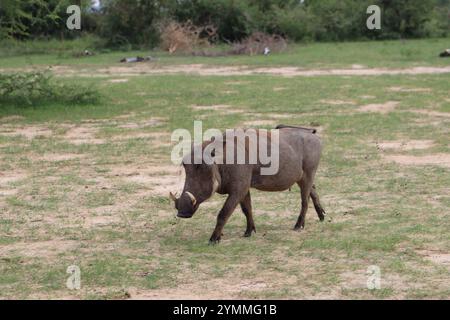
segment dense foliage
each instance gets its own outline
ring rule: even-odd
[[[96,89],[91,87],[74,84],[65,84],[52,79],[52,74],[44,72],[20,72],[22,73],[0,74],[0,106],[5,105],[17,105],[21,106],[40,105],[47,103],[57,103],[59,102],[71,104],[79,104],[94,103],[99,100],[99,95]]]
[[[450,0],[256,0],[101,0],[100,10],[92,10],[89,0],[70,1],[66,0],[1,0],[0,5],[0,38],[16,38],[20,39],[46,37],[71,38],[87,33],[99,35],[108,46],[121,45],[137,45],[152,46],[158,44],[160,37],[160,25],[169,20],[184,22],[189,21],[198,26],[209,24],[217,27],[218,41],[237,41],[256,31],[281,34],[292,40],[349,40],[370,38],[381,39],[410,38],[438,36],[446,36],[449,32]],[[82,6],[82,31],[70,31],[64,26],[67,18],[66,7],[75,2]],[[372,4],[379,5],[382,11],[382,30],[369,31],[366,27],[367,7]]]

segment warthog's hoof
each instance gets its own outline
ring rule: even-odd
[[[320,221],[324,221],[325,219],[325,211],[324,211],[318,214],[318,216]]]
[[[249,237],[253,234],[251,233],[254,232],[256,233],[256,228],[254,227],[250,229],[248,229],[246,230],[243,236],[245,237]]]
[[[325,219],[326,213],[324,209],[320,206],[315,206],[315,209],[318,217],[320,221],[324,221]]]
[[[298,231],[299,232],[304,229],[304,225],[298,225],[296,224],[293,229],[294,231]]]
[[[210,239],[208,244],[211,245],[215,245],[220,243],[220,239]]]
[[[221,237],[219,236],[217,237],[213,235],[213,237],[212,235],[209,241],[209,245],[215,245],[219,243],[221,239]]]

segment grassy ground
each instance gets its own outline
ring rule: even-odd
[[[60,81],[98,84],[103,99],[99,106],[48,105],[32,108],[0,107],[0,298],[327,298],[448,298],[450,294],[449,156],[450,100],[448,92],[448,75],[283,77],[263,75],[233,76],[156,75],[127,77],[122,75],[96,79],[75,76]],[[215,217],[225,198],[216,195],[189,220],[178,220],[166,194],[182,185],[181,169],[170,162],[170,133],[177,128],[192,129],[194,120],[202,119],[204,128],[227,128],[241,126],[273,127],[277,122],[317,127],[326,145],[316,183],[323,204],[331,219],[320,224],[312,206],[307,216],[306,229],[300,233],[292,231],[299,209],[299,190],[295,186],[291,192],[267,193],[252,191],[257,233],[250,238],[241,238],[245,228],[244,215],[238,209],[225,227],[222,244],[208,247],[207,242],[215,224]],[[267,57],[233,57],[221,59],[161,57],[160,63],[248,64],[330,67],[358,64],[369,66],[398,67],[448,64],[448,60],[435,58],[446,40],[334,44],[315,44],[295,47],[288,53]],[[9,57],[0,60],[1,67],[29,67],[29,62],[37,64],[111,64],[128,53],[112,53],[83,59],[57,58],[53,55]],[[73,291],[66,288],[67,268],[77,264],[81,271],[81,290]],[[367,270],[373,264],[381,269],[381,290],[367,290]]]
[[[294,66],[306,68],[350,67],[353,63],[370,67],[395,67],[428,66],[439,66],[448,65],[448,61],[439,58],[438,54],[449,47],[449,39],[429,39],[425,40],[419,40],[336,43],[319,43],[291,44],[287,51],[280,54],[268,56],[252,56],[244,57],[240,56],[216,57],[207,58],[203,57],[181,56],[175,57],[159,51],[99,52],[89,47],[89,43],[83,42],[70,42],[66,44],[50,43],[46,46],[47,51],[43,51],[42,43],[33,43],[29,51],[36,54],[22,54],[27,51],[21,46],[14,51],[15,45],[4,44],[0,50],[0,68],[10,68],[52,65],[76,65],[92,67],[97,66],[107,66],[118,62],[122,57],[145,56],[150,55],[159,59],[153,63],[157,66],[198,63],[212,65],[243,66]],[[89,57],[74,57],[74,54],[82,53],[86,49],[93,51],[96,55]]]

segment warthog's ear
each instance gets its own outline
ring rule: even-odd
[[[223,150],[225,145],[225,141],[223,141],[223,137],[219,137],[203,143],[203,147],[204,163],[209,165],[216,164],[222,164],[223,158]]]
[[[211,152],[211,157],[213,158],[213,162],[216,164],[223,164],[224,162],[225,151],[226,145],[226,141],[222,136],[222,139],[220,139],[217,141],[212,142],[212,143],[214,147]]]

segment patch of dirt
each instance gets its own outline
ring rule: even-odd
[[[256,118],[273,119],[290,119],[294,116],[293,114],[285,113],[246,113],[245,115],[252,118]]]
[[[42,156],[34,157],[32,158],[35,160],[39,160],[52,162],[65,161],[79,159],[84,157],[84,155],[80,154],[61,154],[49,153]]]
[[[422,250],[417,252],[419,253],[419,254],[428,260],[435,264],[446,267],[450,270],[450,253],[440,252],[442,251],[426,250]]]
[[[352,69],[360,69],[358,70],[363,69],[367,69],[367,66],[357,64],[353,64],[351,65]]]
[[[4,197],[16,195],[18,193],[18,189],[8,186],[11,183],[17,182],[26,178],[27,176],[28,175],[23,172],[17,171],[2,171],[4,172],[0,172],[0,197]],[[1,200],[0,202],[0,206],[4,206]]]
[[[76,145],[87,144],[101,144],[105,143],[105,139],[99,139],[95,138],[95,134],[98,132],[98,128],[91,125],[86,125],[82,126],[78,126],[70,128],[63,137],[63,138],[67,140],[71,143]]]
[[[384,114],[388,113],[394,110],[395,108],[399,103],[400,102],[393,101],[389,101],[382,104],[370,104],[359,107],[358,111],[365,112],[374,112]]]
[[[169,175],[165,176],[155,176],[151,178],[152,184],[151,188],[151,193],[155,195],[162,196],[168,196],[170,192],[174,193],[174,194],[178,193],[178,197],[183,189],[185,177],[184,179],[184,170],[183,174],[179,176],[173,176]]]
[[[377,96],[368,95],[364,95],[359,97],[362,99],[375,99],[376,97]]]
[[[133,288],[127,291],[130,293],[130,299],[136,300],[157,299],[175,299],[188,300],[211,299],[230,299],[239,297],[246,292],[255,292],[269,288],[271,285],[264,281],[252,280],[243,280],[234,278],[227,281],[223,279],[216,279],[180,285],[178,287],[170,289],[164,289],[144,290]],[[220,291],[216,289],[220,287]]]
[[[18,189],[1,189],[0,187],[0,196],[12,196],[17,194],[18,193]]]
[[[158,146],[168,146],[172,144],[171,140],[171,136],[170,133],[162,132],[129,132],[127,133],[122,133],[119,135],[113,137],[111,141],[122,141],[132,139],[146,139],[157,140],[157,141]]]
[[[14,115],[10,116],[0,117],[0,121],[1,123],[10,122],[19,121],[25,119],[25,117],[17,115]]]
[[[52,71],[57,75],[70,77],[75,75],[97,77],[111,77],[111,75],[132,76],[147,74],[175,74],[179,73],[209,76],[226,76],[241,75],[264,74],[283,76],[287,77],[300,76],[310,77],[311,76],[368,76],[391,75],[409,75],[432,74],[443,74],[450,73],[450,66],[446,67],[416,67],[400,69],[374,68],[367,68],[363,66],[355,65],[349,69],[304,69],[296,67],[263,67],[255,68],[247,66],[214,66],[199,64],[164,66],[161,67],[150,64],[138,64],[140,65],[118,66],[113,66],[95,69],[77,69],[67,66],[53,66]],[[16,69],[16,71],[23,71],[23,69]]]
[[[433,90],[430,88],[413,88],[395,87],[389,87],[388,90],[394,92],[430,92]]]
[[[150,194],[161,196],[168,196],[169,192],[176,193],[176,192],[180,193],[182,190],[184,182],[184,170],[182,170],[181,166],[171,165],[143,165],[138,167],[128,166],[117,166],[112,168],[111,174],[130,182],[145,185],[151,189]]]
[[[212,105],[206,106],[198,105],[194,105],[190,107],[194,110],[214,111],[218,111],[221,114],[231,114],[242,113],[245,111],[244,110],[233,108],[232,106],[228,105]]]
[[[341,287],[345,289],[355,290],[356,289],[364,289],[368,290],[367,283],[369,276],[366,272],[366,270],[357,270],[352,272],[348,271],[340,274],[341,282]],[[407,280],[396,274],[389,274],[383,273],[383,270],[381,270],[380,279],[380,289],[387,288],[391,288],[397,291],[402,291],[410,289],[414,284]]]
[[[61,253],[73,250],[78,247],[79,243],[77,241],[71,240],[56,239],[54,240],[43,241],[25,242],[21,242],[12,244],[4,245],[0,245],[0,256],[17,256],[36,257],[46,257],[44,258],[54,257]]]
[[[406,150],[423,149],[427,149],[433,147],[434,143],[432,140],[412,140],[402,141],[398,140],[396,141],[391,141],[377,142],[376,145],[378,149],[382,150],[382,151],[391,149],[398,150]]]
[[[353,105],[356,103],[353,101],[335,100],[322,100],[318,101],[324,104],[333,105]]]
[[[130,112],[132,113],[123,114],[115,117],[112,119],[117,119],[119,120],[124,119],[128,119],[136,116],[136,113],[134,112]],[[145,95],[147,93],[143,92],[145,93],[141,93]]]
[[[287,90],[289,88],[283,87],[274,87],[273,90],[274,91],[276,92],[281,91]]]
[[[152,118],[152,119],[142,122],[128,122],[123,124],[119,124],[118,126],[119,128],[132,129],[137,129],[144,128],[155,127],[160,125],[163,124],[163,119],[156,118]]]
[[[224,84],[229,85],[239,85],[252,83],[249,81],[227,81],[225,82],[224,83]]]
[[[0,131],[0,135],[9,136],[22,136],[30,140],[40,136],[44,137],[48,137],[52,135],[52,131],[49,128],[41,126],[34,125],[30,125],[28,126],[16,128],[14,127],[4,127],[2,131]]]
[[[289,76],[365,76],[392,75],[406,75],[429,74],[433,74],[450,73],[450,67],[445,67],[441,68],[435,67],[418,67],[403,69],[394,69],[372,68],[363,68],[341,69],[330,69],[308,70],[303,70],[299,68],[289,67],[282,67],[278,68],[262,68],[254,69],[254,73],[265,73],[274,75]]]
[[[450,117],[450,113],[442,112],[427,110],[408,110],[408,111],[419,114],[435,117],[441,117],[448,118]]]
[[[274,127],[277,124],[275,120],[254,120],[250,121],[247,121],[243,122],[243,125],[247,127],[251,127],[266,126]]]
[[[2,171],[4,172],[0,172],[0,186],[8,184],[12,182],[16,182],[20,180],[24,179],[28,176],[23,172],[7,171]]]
[[[121,222],[121,220],[120,216],[114,215],[102,215],[98,216],[88,216],[84,219],[84,223],[85,227],[89,228],[93,228],[110,225],[113,224],[117,224]]]
[[[411,165],[416,166],[433,165],[445,167],[450,168],[450,154],[443,153],[441,154],[435,154],[422,156],[404,155],[384,155],[384,159],[388,161],[392,161],[397,163],[401,165]]]
[[[82,299],[82,295],[80,294],[80,290],[68,292],[68,290],[59,290],[48,292],[43,292],[39,289],[35,289],[36,291],[31,293],[27,298],[27,299],[32,300],[78,300]],[[70,292],[74,293],[70,295]]]
[[[25,143],[22,143],[13,142],[9,143],[4,143],[0,144],[0,148],[8,148],[12,147],[17,148],[24,148],[29,147],[29,144]]]
[[[129,81],[129,79],[125,78],[121,78],[123,79],[112,79],[108,80],[108,82],[113,83],[124,83]]]
[[[211,105],[207,106],[197,105],[193,105],[192,108],[196,110],[219,110],[228,109],[232,107],[229,105]]]

